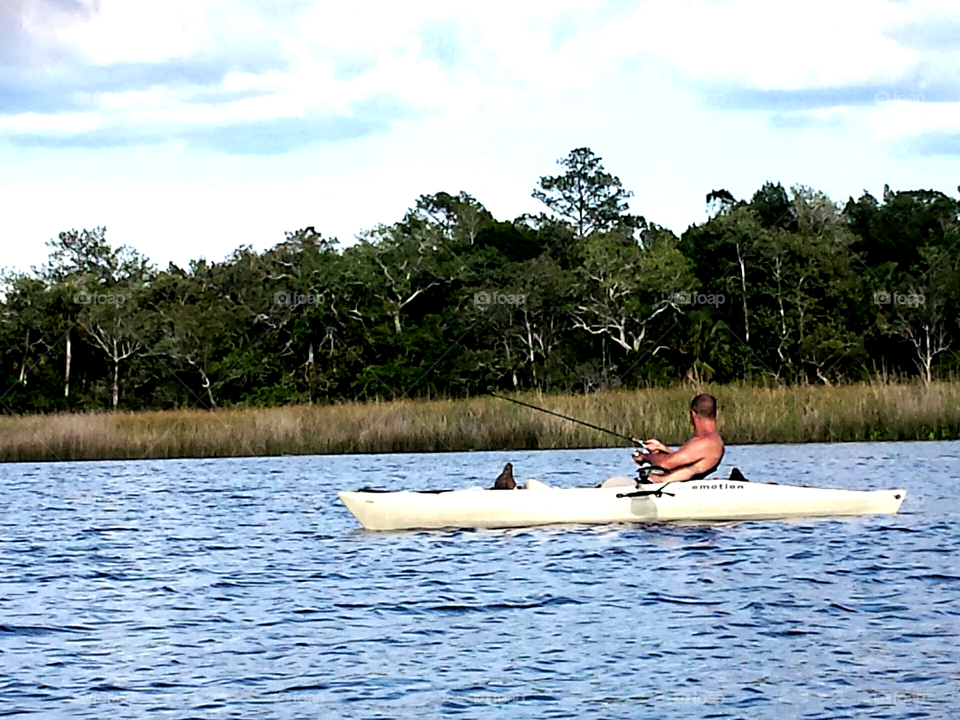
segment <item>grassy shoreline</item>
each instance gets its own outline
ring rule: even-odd
[[[0,416],[0,462],[161,458],[197,458],[302,454],[425,452],[503,449],[562,449],[624,446],[617,438],[491,397],[480,397],[463,400],[427,400],[253,409],[225,409],[213,413],[200,410],[124,413]],[[720,432],[729,444],[891,440],[960,439],[960,381],[923,384],[779,387],[767,388],[730,385],[698,389],[715,394],[720,402]],[[684,441],[690,431],[686,411],[693,389],[681,388],[618,390],[598,395],[553,396],[524,393],[517,398],[625,434],[658,438],[671,445]]]

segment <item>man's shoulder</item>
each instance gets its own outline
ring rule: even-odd
[[[684,446],[690,449],[695,448],[704,452],[715,451],[719,449],[721,453],[725,448],[724,442],[719,434],[715,433],[711,433],[706,435],[696,436],[690,439]]]

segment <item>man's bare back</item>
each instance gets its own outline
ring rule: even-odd
[[[695,397],[691,403],[690,415],[694,430],[694,436],[675,451],[671,451],[658,440],[652,439],[645,441],[647,452],[634,456],[639,465],[647,463],[666,472],[655,477],[657,482],[678,481],[703,478],[716,469],[724,456],[724,444],[716,428],[716,400],[713,396],[701,394]]]

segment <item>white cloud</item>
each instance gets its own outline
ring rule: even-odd
[[[78,49],[92,64],[103,64],[133,62],[155,62],[184,57],[197,53],[210,38],[203,3],[186,0],[166,0],[162,3],[146,3],[127,0],[84,0],[91,10],[89,15],[72,24],[57,30],[56,35],[59,40]]]
[[[91,131],[97,129],[101,124],[101,118],[95,113],[84,113],[76,112],[55,114],[55,115],[30,112],[9,116],[0,116],[0,132],[23,133],[52,133],[59,134]]]
[[[954,187],[954,165],[936,158],[902,160],[889,150],[897,137],[930,131],[957,131],[958,103],[891,103],[842,105],[783,110],[772,123],[768,110],[740,110],[706,96],[732,89],[804,91],[866,84],[906,92],[902,78],[931,60],[890,40],[889,28],[939,12],[956,12],[953,0],[895,3],[882,0],[813,0],[797,7],[761,0],[647,0],[613,18],[606,2],[547,1],[453,6],[449,2],[320,4],[292,14],[272,14],[245,0],[197,0],[152,6],[128,0],[104,0],[97,13],[66,15],[34,2],[29,28],[34,37],[60,38],[57,52],[88,61],[24,67],[23,74],[77,75],[79,84],[67,87],[67,110],[0,111],[0,135],[49,133],[54,139],[95,130],[103,137],[116,130],[128,144],[143,133],[144,146],[96,150],[0,147],[0,162],[8,172],[0,191],[10,202],[1,227],[6,237],[35,238],[37,258],[10,260],[22,266],[43,260],[42,241],[66,228],[107,224],[112,241],[132,244],[158,260],[223,256],[243,242],[262,247],[281,241],[283,232],[307,225],[347,240],[362,229],[399,219],[420,193],[469,191],[502,219],[541,209],[529,195],[539,176],[557,172],[555,161],[573,147],[591,146],[636,195],[632,209],[681,233],[690,221],[702,220],[704,193],[721,186],[748,196],[765,180],[806,183],[843,197],[873,183]],[[233,157],[202,148],[227,146],[194,136],[240,122],[350,115],[373,97],[427,109],[416,117],[367,109],[367,120],[383,118],[382,134],[343,133],[350,141],[297,145],[284,156]],[[88,94],[85,79],[95,76],[108,88],[102,64],[156,64],[156,76]],[[425,33],[447,29],[453,45],[422,55]],[[275,54],[267,63],[246,65],[237,60],[268,45]],[[570,12],[559,43],[555,17]],[[163,63],[173,60],[175,68],[167,78]]]
[[[630,48],[652,54],[680,68],[688,76],[702,82],[744,84],[757,89],[794,89],[831,86],[895,77],[918,61],[918,53],[901,47],[881,33],[890,24],[908,19],[914,14],[904,5],[872,0],[808,0],[800,5],[759,0],[732,0],[722,3],[699,0],[650,0],[629,21],[609,26],[604,32],[606,46]]]
[[[884,140],[892,139],[897,137],[928,132],[945,132],[960,133],[960,103],[928,103],[920,101],[891,99],[882,103],[871,116],[876,138]]]

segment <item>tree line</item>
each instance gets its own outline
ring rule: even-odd
[[[721,189],[707,194],[708,218],[679,235],[630,211],[631,194],[589,148],[577,148],[559,161],[559,174],[542,177],[532,195],[544,204],[544,213],[500,221],[469,193],[421,195],[400,221],[371,228],[346,248],[311,227],[287,233],[283,241],[262,253],[243,246],[221,262],[200,260],[159,270],[133,248],[109,244],[104,227],[59,233],[42,268],[4,274],[0,318],[0,411],[18,413],[111,408],[136,409],[331,402],[347,399],[468,396],[503,389],[579,392],[683,382],[838,383],[883,378],[923,380],[954,376],[960,359],[960,202],[937,190],[885,190],[879,199],[867,193],[841,204],[808,187],[765,183],[748,201]]]

